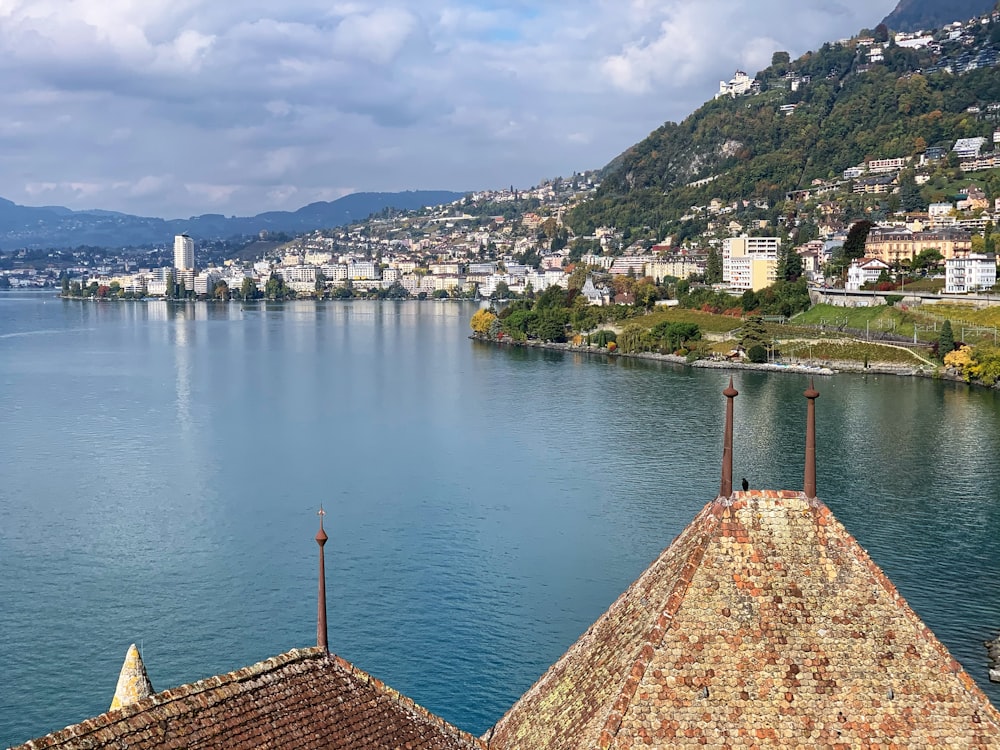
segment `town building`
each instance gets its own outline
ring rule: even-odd
[[[686,279],[691,276],[704,274],[708,254],[687,254],[673,253],[660,256],[655,259],[646,262],[644,268],[644,275],[653,278],[658,284],[667,278]]]
[[[946,259],[964,255],[971,251],[971,234],[960,229],[943,227],[931,231],[915,232],[905,229],[875,227],[869,233],[865,247],[865,256],[872,258],[877,258],[893,266],[905,260],[911,260],[923,250],[935,249]]]
[[[154,694],[137,650],[130,647],[110,711],[13,749],[104,750],[298,748],[306,750],[538,750],[734,747],[932,747],[990,748],[1000,746],[1000,713],[905,601],[887,577],[817,495],[815,407],[818,394],[811,382],[806,392],[805,456],[802,491],[733,489],[734,401],[738,395],[731,378],[727,389],[720,493],[483,737],[468,735],[328,650],[324,547],[328,538],[320,521],[317,645],[294,650],[236,671]]]
[[[194,242],[192,238],[185,234],[175,235],[174,242],[174,268],[178,271],[192,271],[195,269],[194,248]]]
[[[723,265],[723,281],[732,289],[738,291],[752,290],[758,291],[774,283],[776,279],[777,263],[777,254],[780,247],[780,238],[772,236],[768,237],[751,237],[745,236],[728,238],[723,241],[722,257]]]
[[[892,272],[889,264],[877,258],[864,258],[852,262],[847,270],[847,277],[845,283],[845,289],[849,291],[858,291],[868,284],[874,285],[882,274]]]
[[[727,95],[734,98],[746,94],[750,92],[753,79],[748,76],[747,73],[741,70],[737,70],[733,78],[728,81],[720,81],[719,91],[715,94],[715,99]]]
[[[970,253],[969,255],[945,260],[945,294],[959,294],[992,289],[997,280],[997,271],[996,256],[992,254]]]

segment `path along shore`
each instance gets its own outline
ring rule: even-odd
[[[706,369],[749,370],[772,372],[831,376],[840,373],[893,375],[905,377],[923,377],[965,382],[961,377],[938,368],[918,366],[897,365],[886,363],[871,363],[867,366],[858,362],[840,360],[834,361],[824,361],[820,364],[806,363],[764,363],[758,364],[720,359],[700,359],[688,362],[686,358],[678,355],[647,352],[635,353],[609,352],[606,348],[586,345],[578,346],[572,344],[532,341],[519,342],[511,340],[500,341],[473,334],[471,339],[494,345],[542,349],[595,356],[616,357],[649,360]]]

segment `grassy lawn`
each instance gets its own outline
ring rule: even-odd
[[[791,341],[780,345],[781,357],[818,361],[847,361],[894,364],[918,366],[927,364],[905,349],[862,342],[820,342],[811,344],[803,341]]]
[[[919,326],[918,331],[918,340],[930,340],[935,337],[921,328],[930,324],[911,309],[903,310],[893,306],[883,306],[848,308],[824,304],[819,304],[792,319],[791,324],[795,326],[822,326],[828,329],[835,329],[845,327],[862,331],[869,330],[873,332],[892,332],[912,339],[915,325]]]
[[[702,331],[722,333],[730,331],[742,326],[742,319],[722,315],[718,315],[697,310],[683,309],[678,307],[657,309],[652,312],[629,321],[623,321],[622,325],[634,323],[650,328],[664,321],[690,323],[697,324]]]
[[[925,278],[914,281],[907,281],[902,290],[898,289],[892,292],[898,294],[905,294],[906,291],[918,291],[936,293],[944,289],[945,283],[945,279],[938,279]]]

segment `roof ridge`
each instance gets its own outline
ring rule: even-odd
[[[597,747],[606,750],[611,746],[632,700],[652,660],[656,649],[663,641],[674,615],[684,600],[694,575],[705,555],[707,545],[703,543],[696,546],[691,552],[681,569],[681,574],[676,581],[667,599],[667,604],[648,633],[628,675],[598,737]],[[706,505],[688,528],[695,528],[706,539],[710,537],[718,526],[724,505],[718,501]],[[706,515],[706,524],[697,524],[701,515]]]
[[[486,746],[481,739],[457,727],[348,661],[317,646],[289,651],[236,670],[165,690],[124,707],[107,712],[32,740],[20,746],[27,750],[37,750],[58,746],[68,741],[94,734],[116,723],[125,722],[134,715],[153,708],[168,705],[202,693],[207,693],[223,686],[247,681],[278,670],[290,664],[317,659],[329,661],[335,668],[343,670],[381,695],[432,723],[456,738],[471,743],[476,747],[486,750]]]
[[[472,742],[478,747],[487,750],[487,745],[479,738],[455,726],[442,717],[432,712],[404,694],[340,656],[335,654],[329,654],[330,658],[336,666],[346,670],[353,676],[363,681],[378,693],[413,711],[422,717],[436,723],[441,728],[451,733],[458,738]]]
[[[31,750],[55,746],[69,740],[89,735],[150,708],[168,704],[198,693],[205,692],[229,683],[240,682],[273,671],[290,663],[328,655],[319,646],[303,649],[294,649],[243,668],[164,690],[131,704],[101,714],[32,740],[19,747]]]

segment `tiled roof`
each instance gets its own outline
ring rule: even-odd
[[[1000,714],[912,610],[862,548],[822,503],[793,492],[749,491],[710,503],[613,605],[521,699],[485,737],[491,750],[671,747],[906,747],[1000,747]]]
[[[126,748],[130,750],[187,748],[239,750],[245,748],[345,749],[482,750],[482,742],[445,722],[351,664],[318,648],[292,651],[237,671],[159,693],[123,709],[112,711],[22,745],[14,750],[32,750],[40,748]]]

